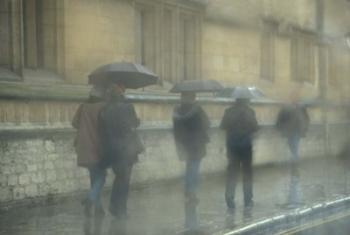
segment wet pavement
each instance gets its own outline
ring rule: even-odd
[[[164,185],[153,185],[132,190],[129,201],[128,228],[128,235],[161,235],[184,234],[185,214],[186,210],[187,224],[196,225],[206,234],[233,229],[256,220],[279,214],[294,208],[344,196],[350,194],[350,169],[331,158],[315,158],[303,162],[297,167],[292,168],[286,165],[271,165],[256,168],[254,174],[254,196],[255,206],[250,210],[243,209],[242,188],[240,183],[236,191],[236,210],[228,213],[224,200],[224,175],[214,175],[203,177],[198,195],[200,199],[199,205],[185,205],[182,186],[182,182],[175,182]],[[21,234],[25,235],[84,234],[84,218],[79,200],[73,199],[56,205],[40,207],[18,208],[7,211],[0,214],[0,234],[13,235]],[[108,234],[109,227],[114,225],[111,215],[107,214],[102,222],[103,234]],[[108,207],[108,192],[104,197],[104,207]]]
[[[317,223],[312,223],[309,225],[303,226],[303,227],[299,229],[295,229],[294,231],[291,231],[287,234],[292,235],[330,235],[328,234],[337,235],[348,235],[350,230],[350,217],[349,213],[344,215],[338,216],[336,218],[332,218],[328,220],[323,220]]]

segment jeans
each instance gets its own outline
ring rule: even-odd
[[[106,169],[104,169],[98,166],[94,166],[87,169],[89,170],[90,180],[91,187],[89,192],[88,193],[88,199],[97,207],[102,207],[100,196],[102,189],[105,183],[106,175]]]
[[[195,230],[199,228],[199,223],[197,215],[197,203],[192,201],[187,201],[185,204],[185,229],[188,230]]]
[[[290,180],[288,197],[287,202],[289,204],[296,204],[300,203],[301,194],[300,187],[300,177],[298,167],[294,165],[291,165],[290,168]]]
[[[252,201],[253,195],[253,188],[252,181],[253,177],[252,166],[252,146],[248,146],[245,148],[239,149],[239,151],[233,151],[228,149],[228,156],[229,162],[227,170],[226,188],[225,195],[226,203],[229,208],[234,208],[235,206],[234,200],[235,196],[235,190],[238,180],[240,169],[242,169],[243,179],[243,183],[244,201],[245,205],[249,205]]]
[[[199,183],[199,170],[201,159],[190,159],[190,158],[186,160],[185,180],[185,193],[194,195],[196,194]]]
[[[298,134],[294,134],[288,137],[288,144],[292,155],[292,159],[291,160],[295,162],[299,160],[299,151],[300,135]]]

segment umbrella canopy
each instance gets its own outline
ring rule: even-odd
[[[299,104],[303,106],[308,107],[320,105],[329,103],[329,101],[327,100],[322,101],[320,98],[316,97],[315,98],[301,99],[303,100],[299,101]]]
[[[174,87],[169,91],[173,93],[190,92],[213,92],[221,90],[223,88],[219,82],[212,80],[185,80],[187,81],[183,81],[176,84],[175,83]]]
[[[246,87],[238,86],[236,87],[235,87],[232,93],[232,98],[239,99],[255,99],[264,98],[266,97],[258,88],[254,87]]]
[[[145,67],[139,64],[124,62],[117,63],[113,63],[101,66],[94,71],[89,75],[89,84],[100,85],[106,85],[112,83],[120,83],[124,84],[126,88],[136,89],[155,84],[158,82],[158,76],[151,71]]]

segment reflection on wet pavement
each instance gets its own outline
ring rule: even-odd
[[[237,207],[234,211],[227,211],[224,199],[224,176],[220,175],[203,177],[198,196],[200,200],[199,204],[186,204],[184,199],[182,186],[181,182],[164,185],[153,185],[140,189],[132,191],[130,196],[127,228],[128,234],[135,235],[207,234],[227,228],[232,229],[259,218],[270,216],[295,207],[317,202],[347,194],[350,190],[350,171],[331,159],[313,159],[302,163],[298,168],[293,169],[286,165],[260,167],[255,170],[254,177],[254,196],[255,206],[250,210],[244,209],[241,190],[237,191],[236,203]],[[83,234],[87,224],[92,225],[91,231],[93,231],[95,221],[86,221],[83,215],[81,205],[78,200],[71,200],[60,204],[51,206],[13,209],[0,214],[0,234],[13,235],[22,234],[26,235]],[[109,234],[109,230],[116,226],[116,222],[108,213],[101,222],[101,234]],[[104,197],[104,207],[108,206],[108,193]]]

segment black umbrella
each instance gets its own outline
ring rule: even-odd
[[[308,107],[316,106],[324,104],[329,104],[329,101],[327,100],[322,101],[319,97],[317,97],[313,98],[303,99],[298,103],[303,106]]]
[[[150,85],[156,84],[158,80],[158,76],[148,69],[140,64],[124,62],[117,63],[113,63],[101,66],[94,71],[89,75],[89,84],[93,84],[95,85],[100,84],[105,85],[111,83],[120,83],[124,84],[126,88],[136,89]]]
[[[257,88],[255,87],[248,87],[238,86],[236,87],[235,87],[232,93],[232,97],[236,99],[258,99],[267,97]]]
[[[187,81],[183,81],[176,84],[175,83],[174,87],[169,91],[173,93],[190,92],[213,92],[218,91],[223,89],[223,87],[217,81],[211,80],[185,80]]]

